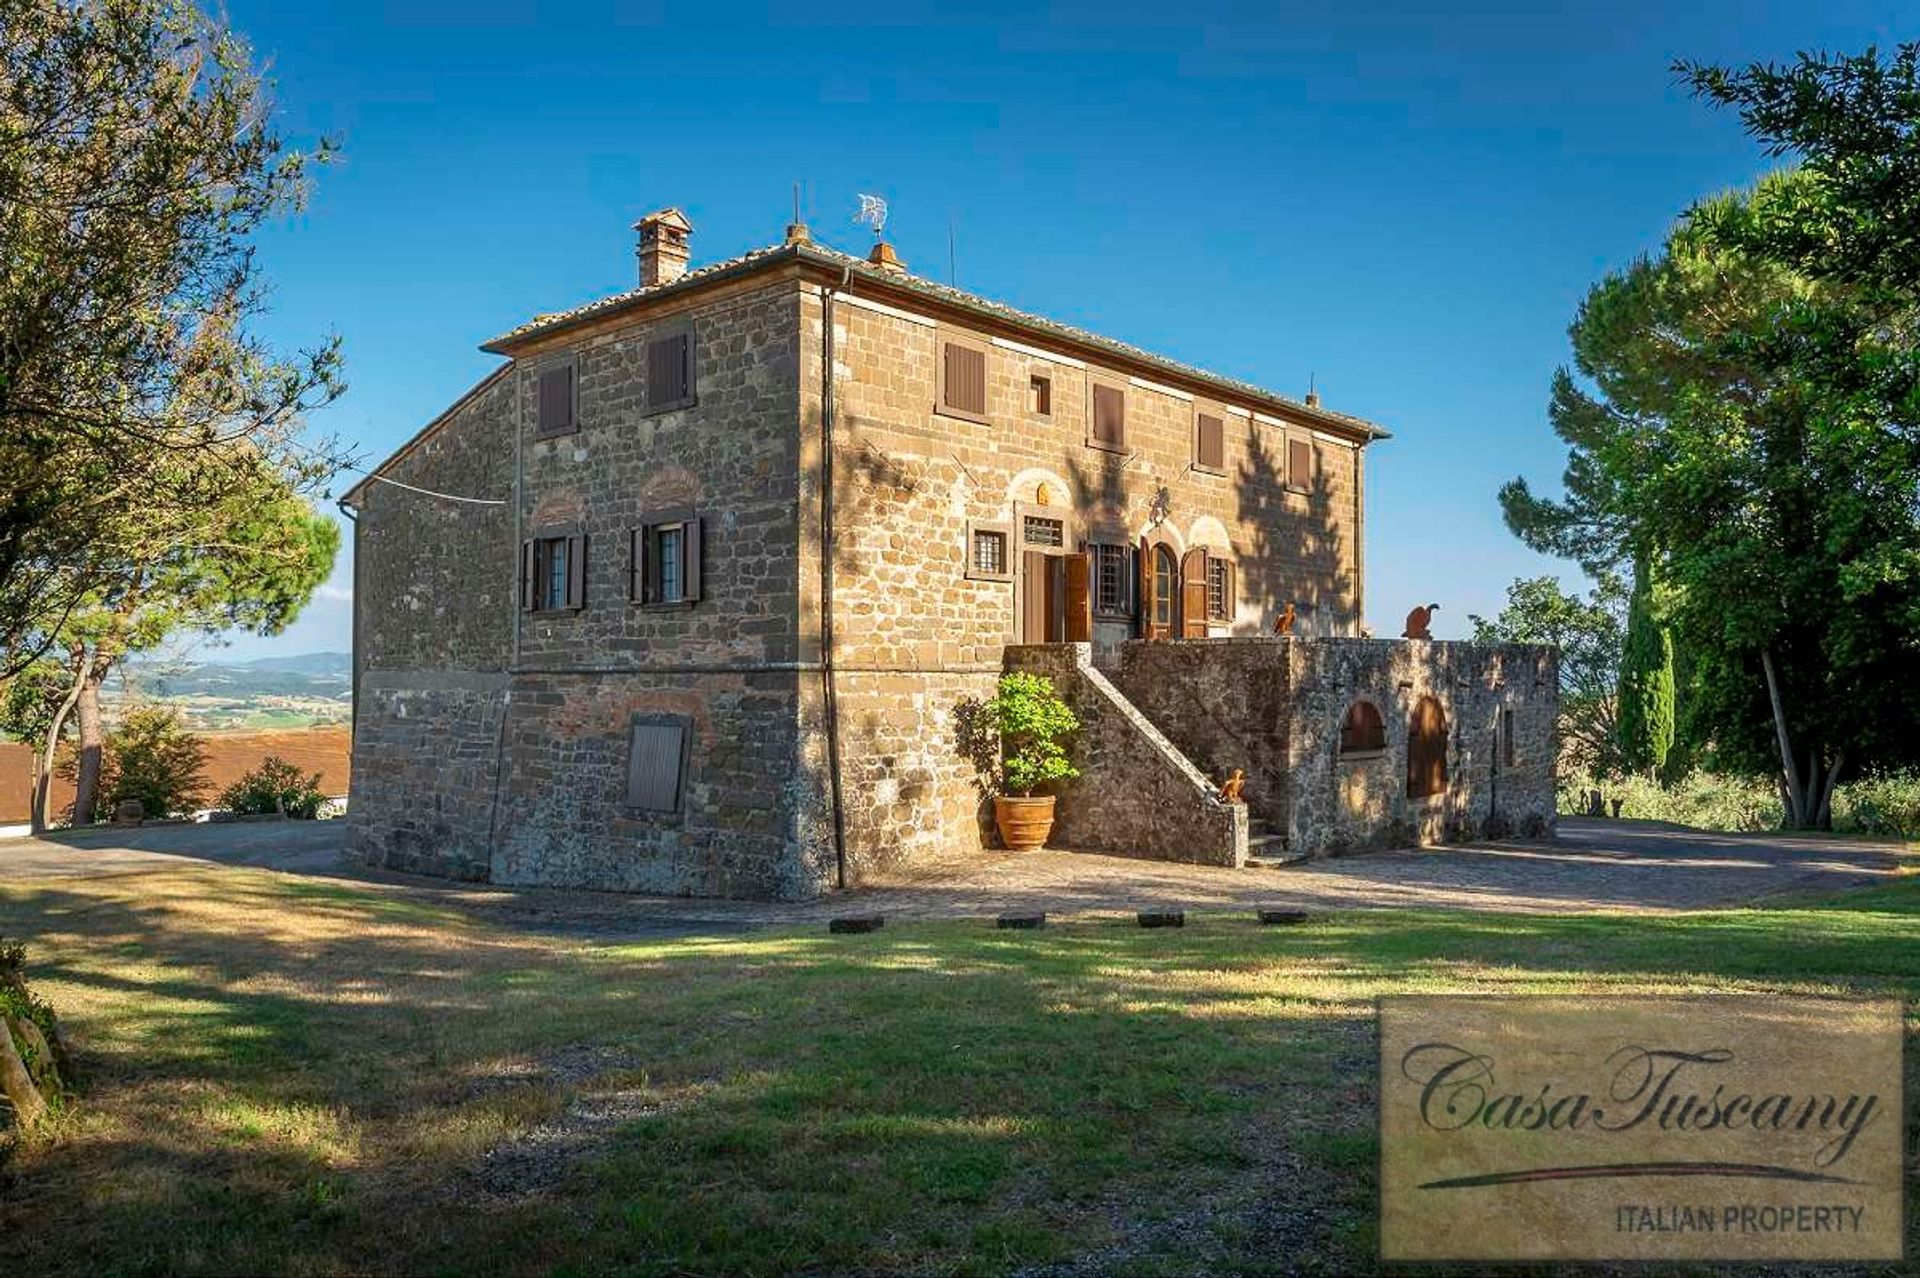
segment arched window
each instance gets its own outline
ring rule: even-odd
[[[1407,795],[1411,798],[1421,798],[1443,793],[1446,788],[1447,725],[1444,710],[1437,699],[1430,695],[1422,697],[1413,710],[1409,723]]]
[[[1169,637],[1179,633],[1178,616],[1179,575],[1177,562],[1171,548],[1161,543],[1153,548],[1151,619],[1152,630],[1155,637]]]
[[[1341,755],[1373,753],[1384,751],[1386,745],[1385,724],[1379,711],[1370,701],[1358,700],[1349,707],[1342,724],[1339,751]]]

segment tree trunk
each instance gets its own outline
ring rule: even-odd
[[[1783,783],[1788,803],[1786,817],[1791,828],[1804,828],[1808,820],[1806,797],[1793,755],[1774,663],[1770,648],[1764,648],[1761,654],[1781,758]]]
[[[1821,787],[1817,805],[1814,824],[1818,829],[1830,831],[1832,827],[1832,800],[1846,760],[1846,752],[1843,750],[1837,753]]]
[[[56,711],[50,724],[41,754],[38,782],[33,799],[30,820],[32,832],[36,835],[45,834],[50,827],[49,813],[51,788],[57,749],[67,719],[72,712],[80,696],[85,681],[77,670],[73,686]],[[79,670],[83,672],[87,664],[83,659]]]
[[[45,1116],[49,1105],[33,1080],[16,1046],[6,1018],[0,1016],[0,1093],[12,1104],[19,1127],[31,1128]]]
[[[91,662],[82,679],[75,712],[78,740],[75,783],[76,787],[72,821],[75,826],[90,824],[94,819],[104,751],[104,732],[100,702],[100,686],[103,678],[98,662]]]

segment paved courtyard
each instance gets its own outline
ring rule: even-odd
[[[0,840],[0,884],[93,875],[137,873],[209,862],[355,880],[511,927],[610,939],[736,930],[766,924],[815,923],[837,914],[874,911],[898,919],[982,917],[1014,911],[1063,915],[1129,911],[1144,907],[1231,910],[1267,905],[1325,908],[1415,907],[1508,912],[1667,911],[1746,903],[1782,893],[1835,891],[1883,881],[1896,873],[1900,844],[1815,836],[1722,835],[1651,823],[1567,820],[1553,844],[1510,843],[1370,854],[1282,869],[1229,870],[1057,851],[970,859],[810,903],[776,904],[627,896],[592,892],[465,885],[364,870],[341,860],[344,822],[167,826]]]

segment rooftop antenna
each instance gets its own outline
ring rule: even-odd
[[[860,202],[858,210],[853,218],[854,222],[870,226],[877,242],[882,238],[884,227],[889,215],[889,205],[883,197],[861,193],[858,197]]]

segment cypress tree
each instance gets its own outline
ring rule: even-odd
[[[1626,770],[1653,775],[1663,766],[1674,742],[1676,718],[1673,646],[1670,632],[1660,620],[1652,597],[1651,574],[1644,556],[1636,558],[1619,684],[1618,730],[1621,759]]]

